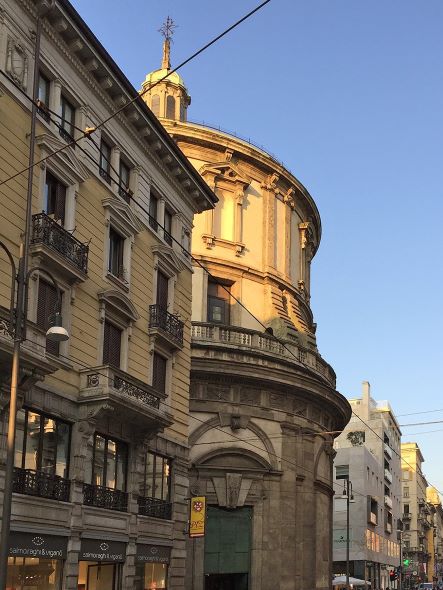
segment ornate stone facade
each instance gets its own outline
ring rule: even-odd
[[[301,590],[307,588],[328,589],[332,578],[332,469],[334,433],[344,428],[350,417],[350,404],[335,390],[335,373],[317,351],[313,314],[310,308],[310,265],[320,242],[321,226],[318,210],[307,190],[284,166],[264,151],[229,134],[187,121],[186,113],[166,118],[160,107],[161,122],[219,198],[215,209],[194,217],[192,253],[195,258],[193,282],[190,449],[190,493],[205,495],[210,508],[207,537],[188,542],[187,589],[210,590],[223,587],[248,588],[255,590]],[[144,85],[146,102],[151,106],[153,93],[166,100],[171,86],[165,80],[149,92],[149,79],[159,80],[159,70],[148,76]],[[182,80],[175,79],[174,96],[189,96]],[[221,527],[214,533],[210,519],[216,518]],[[230,525],[237,514],[242,524]],[[252,521],[247,528],[242,513]],[[239,545],[241,536],[245,536],[243,549]]]

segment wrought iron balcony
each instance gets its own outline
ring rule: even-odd
[[[149,328],[156,328],[167,334],[179,347],[183,347],[183,337],[184,323],[176,316],[170,313],[160,305],[156,304],[154,305],[150,305],[150,315]]]
[[[80,403],[88,404],[100,402],[106,412],[109,407],[111,412],[117,413],[121,418],[142,429],[157,431],[169,426],[173,423],[166,401],[162,403],[168,397],[168,393],[161,393],[155,390],[153,386],[111,365],[104,365],[93,368],[80,370]]]
[[[62,477],[55,475],[29,469],[16,468],[14,468],[13,487],[13,491],[17,493],[41,497],[61,501],[68,502],[70,493],[70,481]]]
[[[118,191],[119,196],[126,202],[129,204],[130,203],[132,194],[131,193],[128,189],[123,186],[119,186]]]
[[[411,513],[407,512],[409,513],[403,513],[402,518],[403,522],[405,520],[410,520],[411,518]]]
[[[172,247],[173,243],[172,235],[168,232],[169,231],[164,230],[164,239],[167,244]]]
[[[74,141],[74,136],[61,126],[59,128],[59,134],[66,142],[70,143]],[[75,143],[74,145],[71,147],[74,147]]]
[[[120,490],[106,487],[84,483],[83,486],[83,503],[88,506],[93,506],[117,511],[126,512],[128,503],[128,494]]]
[[[165,519],[171,519],[172,511],[172,504],[163,500],[154,498],[146,497],[138,497],[139,514],[156,518]]]
[[[111,177],[108,171],[101,167],[99,167],[99,173],[102,178],[109,184],[111,184]]]
[[[87,274],[89,246],[80,242],[69,232],[53,219],[43,212],[32,216],[32,231],[31,244],[35,245],[41,244],[55,251],[75,266],[77,270]]]

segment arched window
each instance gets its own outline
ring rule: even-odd
[[[154,95],[152,98],[151,105],[151,109],[155,116],[156,114],[157,118],[160,114],[160,99],[159,95]]]
[[[175,119],[175,99],[173,96],[169,95],[167,96],[166,107],[166,118],[173,119]]]

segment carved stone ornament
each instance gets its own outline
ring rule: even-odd
[[[238,504],[241,485],[242,478],[242,474],[230,473],[226,473],[226,504],[227,508],[237,508]]]
[[[20,42],[10,37],[8,37],[7,48],[6,71],[10,76],[23,90],[27,90],[28,66],[28,58],[24,48]]]

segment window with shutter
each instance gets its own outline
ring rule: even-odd
[[[155,352],[153,356],[153,378],[152,385],[155,390],[161,393],[166,393],[166,378],[167,364],[167,360],[159,354]]]
[[[167,309],[168,303],[168,288],[169,278],[165,274],[158,270],[157,275],[157,292],[156,303],[163,309]]]
[[[156,232],[158,229],[157,215],[158,213],[158,199],[151,193],[149,204],[149,224]]]
[[[54,175],[47,171],[46,174],[44,201],[44,210],[47,215],[53,215],[55,220],[57,220],[64,224],[65,216],[66,192],[66,186],[59,181]]]
[[[123,259],[124,251],[124,238],[111,227],[109,234],[109,251],[108,270],[111,274],[120,279],[124,279]]]
[[[105,320],[104,329],[103,352],[103,365],[111,365],[116,367],[120,367],[121,355],[121,342],[122,330],[118,328],[109,322]]]
[[[37,306],[37,313],[36,322],[37,326],[46,331],[49,329],[57,307],[57,292],[54,286],[40,278],[39,282]],[[51,354],[59,356],[60,352],[60,343],[48,340],[46,340],[46,351]]]

